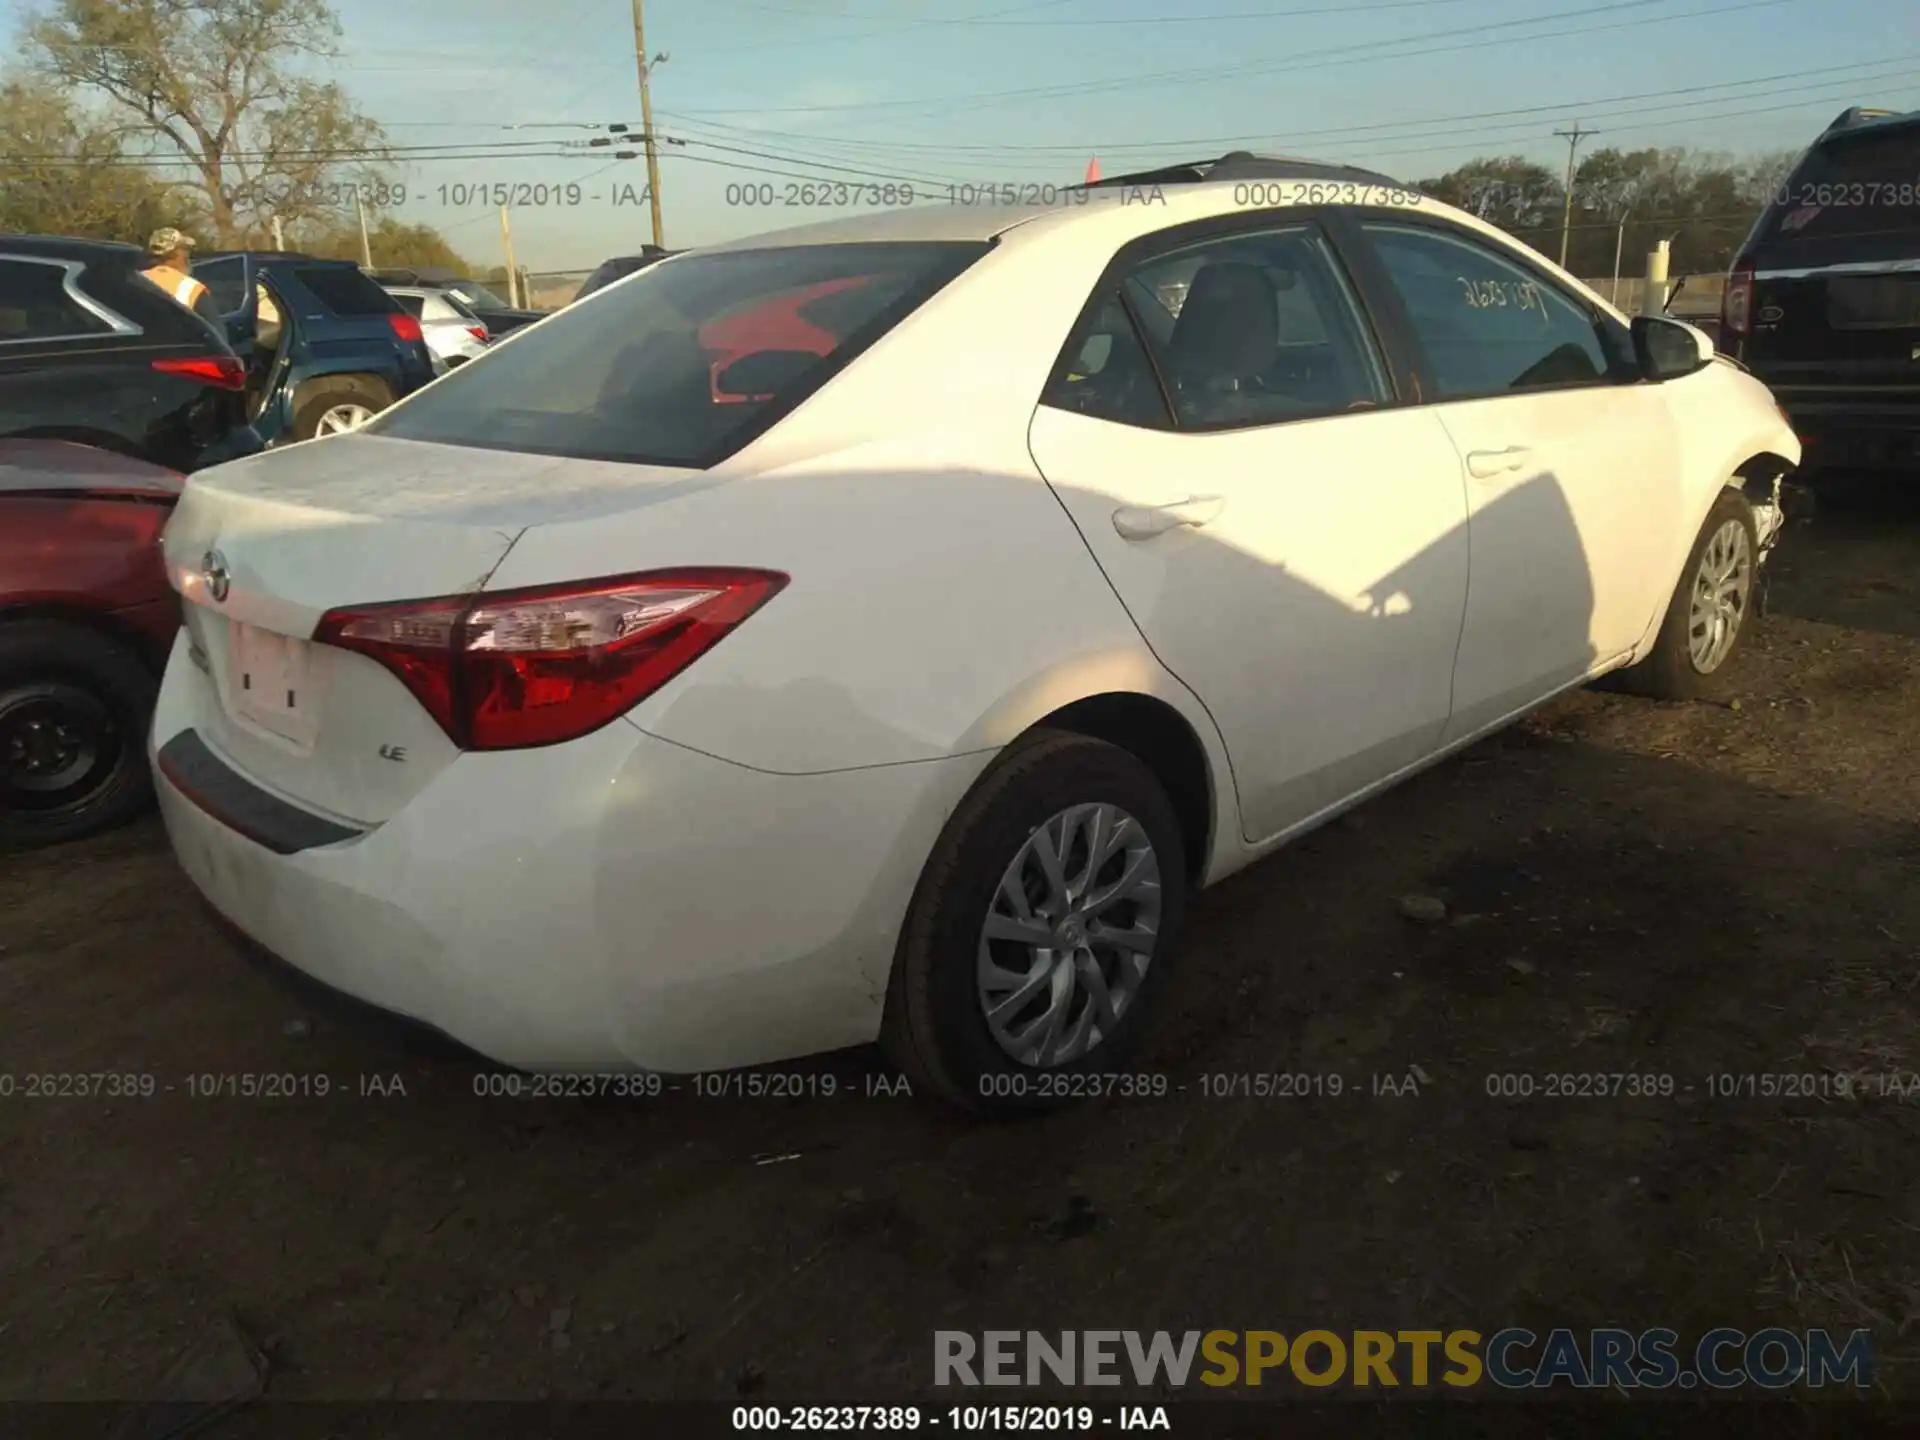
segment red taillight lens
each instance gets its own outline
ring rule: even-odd
[[[614,720],[673,678],[789,583],[786,574],[755,570],[701,568],[658,572],[567,586],[329,611],[322,619],[314,640],[368,655],[393,671],[461,748],[488,751],[539,746],[578,738]]]
[[[1750,332],[1754,284],[1754,266],[1752,261],[1744,260],[1735,265],[1728,275],[1724,292],[1721,321],[1723,331],[1731,335],[1744,336]]]
[[[151,364],[156,371],[188,378],[225,389],[238,391],[244,389],[246,377],[244,366],[235,356],[162,357],[154,359]]]
[[[467,326],[468,333],[478,342],[487,343],[489,339],[489,332],[483,325]]]
[[[414,316],[403,313],[390,313],[388,319],[391,327],[398,338],[407,342],[420,342],[424,338],[420,321]]]

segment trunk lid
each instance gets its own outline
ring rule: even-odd
[[[527,527],[624,511],[715,483],[698,473],[355,434],[317,440],[202,471],[189,481],[162,540],[169,580],[182,596],[191,662],[194,726],[214,752],[264,787],[307,808],[361,827],[386,820],[460,753],[399,679],[371,658],[310,642],[320,618],[332,608],[473,593],[481,588]]]

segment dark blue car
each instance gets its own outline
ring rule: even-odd
[[[432,360],[418,321],[353,262],[321,259],[290,251],[213,253],[194,262],[191,272],[206,285],[225,319],[230,342],[247,367],[247,394],[253,427],[268,445],[349,431],[433,378]]]

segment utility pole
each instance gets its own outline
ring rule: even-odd
[[[369,269],[373,268],[369,235],[363,199],[356,189],[356,207],[358,214],[361,242],[363,267]]]
[[[285,251],[285,245],[281,217],[275,212],[271,218],[271,228],[276,251]]]
[[[516,309],[521,308],[519,274],[515,261],[510,229],[507,206],[503,204],[500,208],[500,223],[504,246],[510,305]]]
[[[632,0],[632,11],[648,177],[653,243],[664,248],[658,156],[650,102],[650,71],[655,61],[650,60],[644,37],[643,0]],[[661,62],[667,58],[664,54],[658,58]]]
[[[1573,204],[1573,197],[1576,168],[1576,154],[1579,141],[1601,132],[1590,130],[1583,130],[1577,120],[1571,130],[1556,130],[1553,135],[1569,140],[1569,157],[1567,165],[1564,196],[1563,225],[1559,261],[1560,266],[1564,269],[1567,262]]]

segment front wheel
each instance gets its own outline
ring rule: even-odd
[[[1123,749],[1077,734],[1040,730],[1019,743],[982,778],[955,811],[928,861],[906,921],[889,988],[883,1044],[915,1085],[958,1107],[979,1113],[1034,1111],[1101,1090],[1151,1011],[1166,974],[1168,951],[1184,910],[1188,882],[1182,834],[1170,801],[1148,767]]]
[[[1729,487],[1718,497],[1704,522],[1673,594],[1655,644],[1645,659],[1619,674],[1622,688],[1655,698],[1684,701],[1710,695],[1720,688],[1750,625],[1759,565],[1757,534],[1751,507],[1742,493]]]

